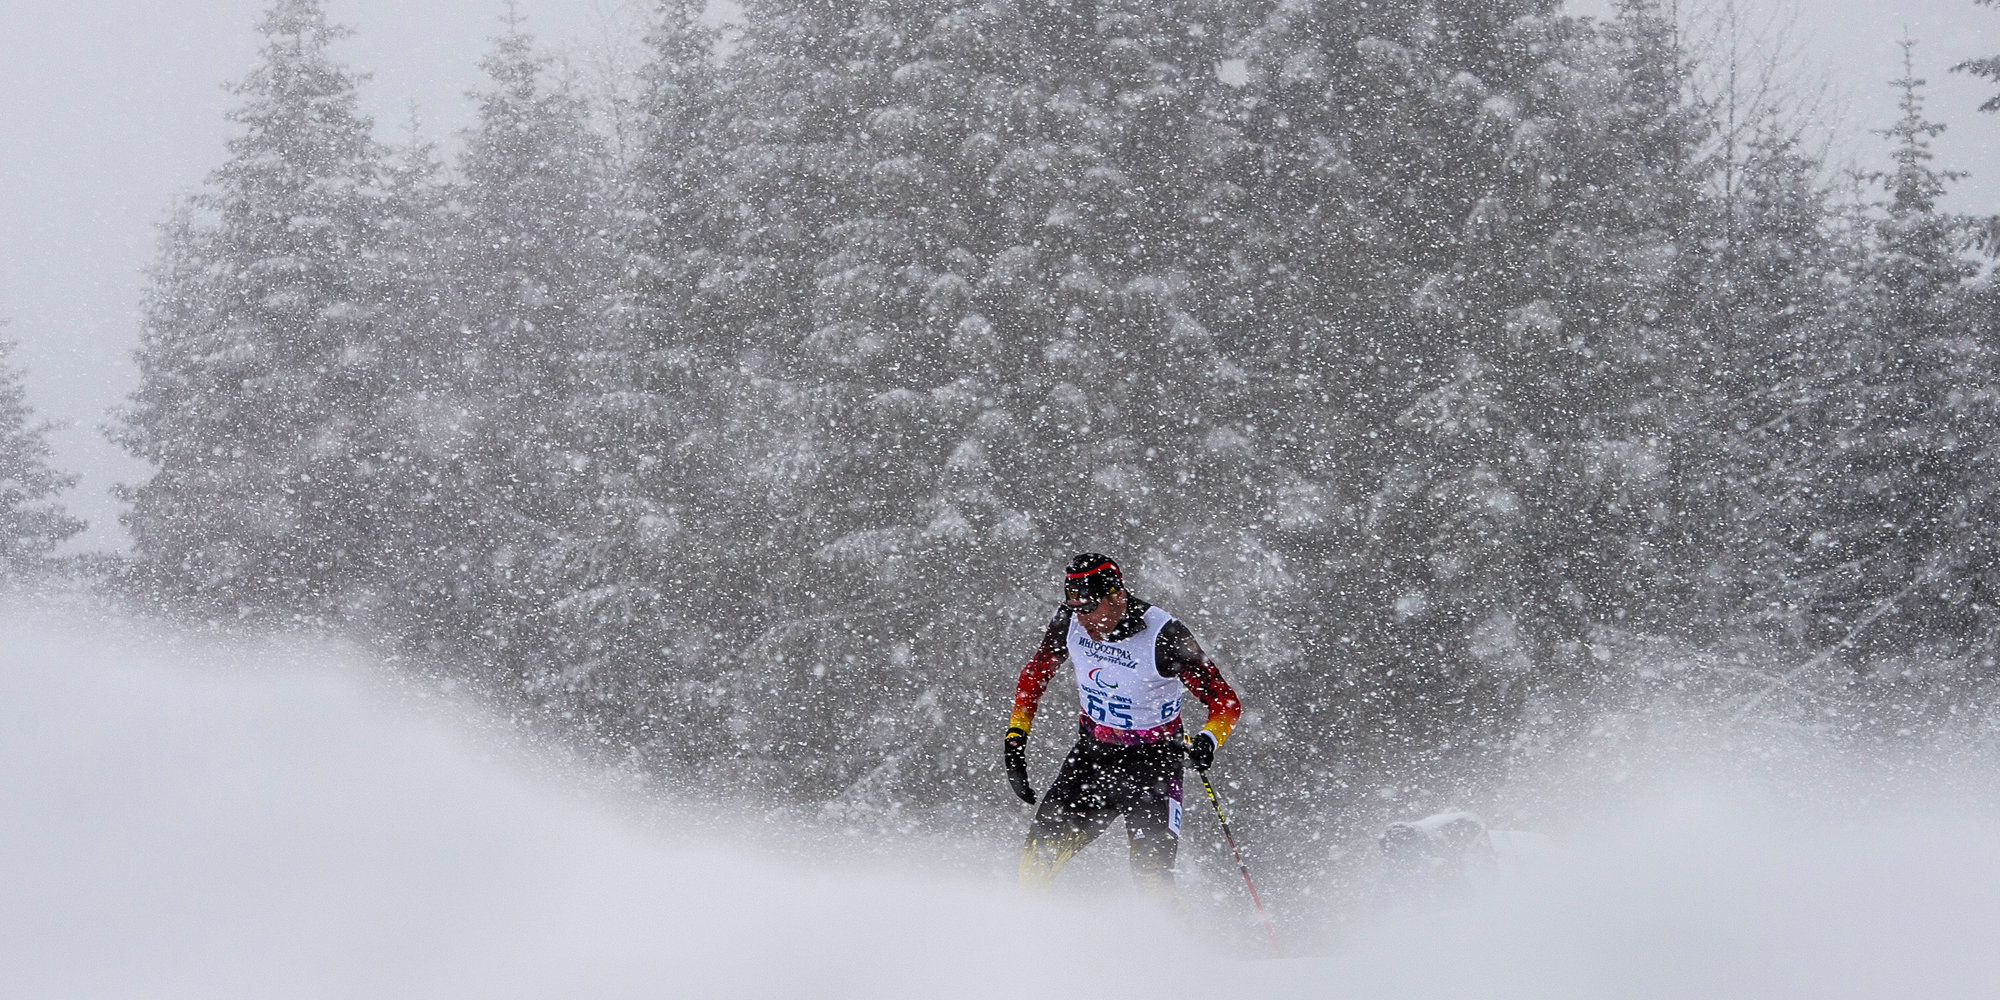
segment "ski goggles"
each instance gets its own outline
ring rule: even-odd
[[[1086,614],[1093,612],[1107,599],[1109,595],[1093,597],[1082,597],[1070,595],[1065,596],[1065,605],[1074,612]]]
[[[1072,583],[1065,587],[1064,604],[1074,612],[1087,614],[1093,612],[1105,601],[1122,589],[1115,585],[1105,587],[1101,585],[1093,586]]]

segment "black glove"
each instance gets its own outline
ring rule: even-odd
[[[1026,758],[1027,733],[1019,728],[1012,728],[1006,733],[1004,755],[1007,774],[1012,789],[1025,803],[1033,805],[1036,801],[1036,796],[1029,783]]]
[[[1216,738],[1211,732],[1204,730],[1197,733],[1187,746],[1187,754],[1189,761],[1197,771],[1206,772],[1213,763],[1217,746]]]

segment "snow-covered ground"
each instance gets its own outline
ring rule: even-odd
[[[230,647],[146,634],[118,621],[54,624],[46,612],[0,612],[0,996],[15,998],[162,997],[1065,997],[1127,993],[1244,997],[1926,997],[2000,994],[2000,829],[1985,806],[1907,790],[1874,807],[1682,775],[1598,804],[1563,833],[1561,860],[1538,878],[1456,910],[1343,938],[1331,956],[1273,961],[1221,956],[1202,934],[1128,901],[1087,909],[1072,899],[1023,901],[1003,879],[902,874],[832,862],[814,868],[711,835],[669,835],[606,792],[580,792],[451,709],[429,711],[366,664],[272,640]]]

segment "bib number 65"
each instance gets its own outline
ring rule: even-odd
[[[1125,729],[1135,729],[1131,712],[1132,704],[1129,698],[1118,695],[1104,696],[1094,692],[1087,692],[1085,696],[1085,713],[1098,724]]]

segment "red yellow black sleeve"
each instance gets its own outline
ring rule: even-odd
[[[1056,668],[1067,659],[1067,638],[1068,614],[1066,610],[1059,612],[1046,631],[1037,649],[1020,673],[1008,730],[1020,730],[1024,735],[1030,731],[1041,698]]]
[[[1207,710],[1207,720],[1202,730],[1211,733],[1219,747],[1226,741],[1242,712],[1240,700],[1212,660],[1205,657],[1197,665],[1181,671],[1179,675],[1185,686],[1203,703]]]

